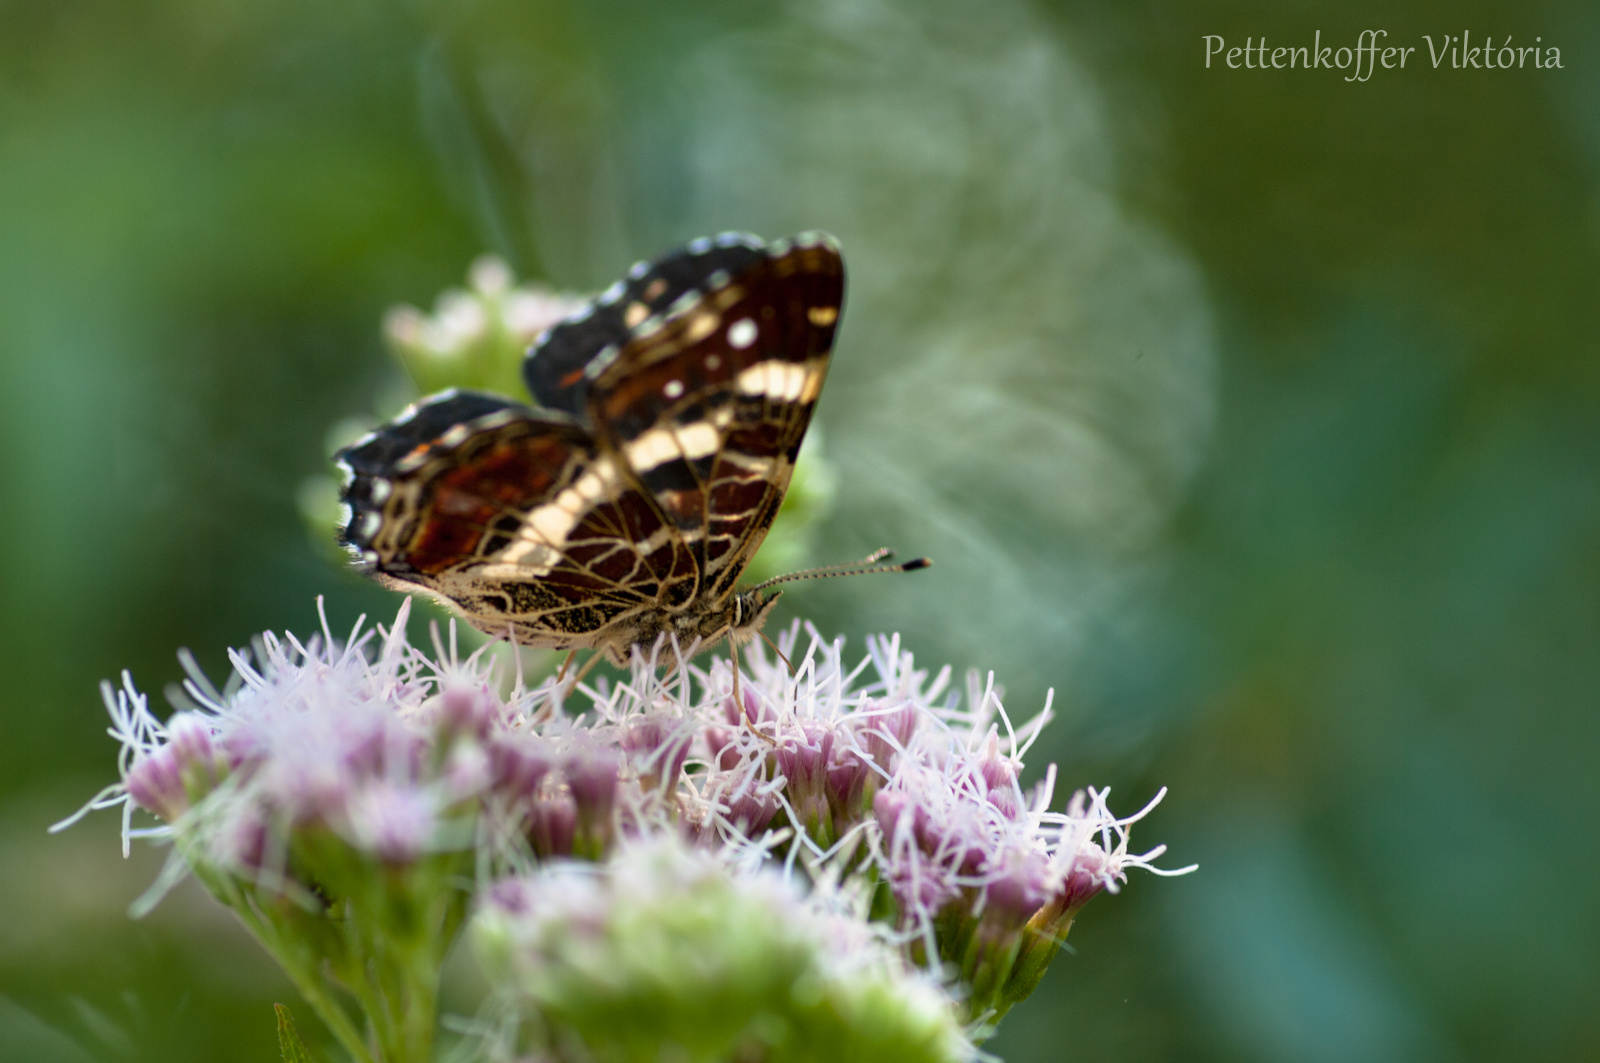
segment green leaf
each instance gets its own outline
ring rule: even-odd
[[[286,1005],[274,1004],[277,1019],[279,1044],[284,1063],[312,1063],[312,1057],[298,1036],[290,1010]]]

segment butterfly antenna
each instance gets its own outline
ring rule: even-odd
[[[829,578],[876,573],[905,572],[926,568],[932,565],[931,559],[923,557],[895,564],[882,564],[895,556],[891,548],[883,548],[858,561],[809,569],[773,578],[756,585],[750,590],[757,591],[779,584],[800,580]]]

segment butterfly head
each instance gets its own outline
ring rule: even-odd
[[[752,588],[735,593],[728,603],[728,638],[735,643],[742,643],[754,638],[764,625],[782,592]]]

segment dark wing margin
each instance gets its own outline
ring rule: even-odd
[[[649,499],[638,494],[584,427],[560,412],[536,411],[494,396],[470,392],[448,392],[424,401],[335,457],[348,478],[343,495],[349,511],[339,536],[365,569],[398,589],[421,589],[455,604],[476,628],[526,644],[570,648],[607,643],[609,629],[638,610],[654,608],[660,597],[688,594],[695,583],[695,563]]]
[[[682,294],[667,314],[642,317],[618,352],[588,382],[589,419],[603,450],[616,457],[673,524],[695,556],[702,580],[697,593],[719,598],[729,593],[767,533],[788,486],[793,465],[825,377],[844,296],[844,268],[836,241],[822,233],[808,233],[768,245],[740,271],[716,269],[704,274],[699,288]]]
[[[644,321],[669,317],[682,300],[695,300],[713,278],[738,276],[766,256],[767,247],[758,237],[745,233],[725,233],[715,237],[698,239],[651,262],[638,262],[624,279],[613,285],[582,310],[551,328],[534,344],[523,364],[523,375],[530,392],[541,406],[566,412],[585,422],[589,415],[587,396],[590,383],[621,352]]]
[[[341,494],[346,507],[338,537],[363,569],[404,581],[441,571],[457,558],[475,555],[494,541],[493,526],[503,515],[495,512],[506,488],[540,497],[569,474],[562,468],[573,453],[586,449],[586,433],[566,421],[539,417],[526,406],[484,393],[451,390],[418,402],[395,419],[334,455],[347,480]],[[511,472],[512,456],[495,444],[507,437],[544,441],[544,447],[532,443],[524,460],[541,466],[537,469],[518,469],[523,481],[496,485],[479,471],[479,480],[465,493],[448,478],[456,454],[493,451],[496,464]],[[501,533],[515,530],[503,519]]]

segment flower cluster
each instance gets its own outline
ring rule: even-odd
[[[967,1059],[973,1054],[942,990],[931,977],[908,975],[893,947],[834,892],[805,892],[773,870],[744,865],[704,848],[688,848],[669,835],[624,841],[604,866],[566,862],[495,884],[473,926],[474,946],[512,1021],[498,1026],[502,1055],[513,1059],[540,1037],[526,1019],[576,1034],[593,1059],[656,1060],[667,1043],[680,1048],[677,1058],[704,1060],[757,1059],[777,1063],[838,1059],[874,1059],[934,1063]]]
[[[689,818],[700,830],[732,843],[765,829],[791,831],[790,855],[815,868],[833,864],[881,885],[874,913],[901,934],[911,960],[958,973],[962,1013],[969,1022],[990,1024],[1033,991],[1083,903],[1102,891],[1116,892],[1131,867],[1169,875],[1152,865],[1165,846],[1140,854],[1128,853],[1128,827],[1161,801],[1164,791],[1131,818],[1119,819],[1108,810],[1105,791],[1075,792],[1063,810],[1052,812],[1055,766],[1029,791],[1020,785],[1023,756],[1051,717],[1049,705],[1027,722],[1013,728],[992,680],[968,674],[964,700],[952,689],[949,667],[930,677],[893,638],[868,640],[868,658],[852,669],[843,658],[842,643],[826,643],[814,632],[794,671],[758,652],[745,655],[747,683],[739,700],[720,694],[731,687],[731,669],[716,661],[708,678],[711,704],[701,706],[704,773],[687,780]],[[797,631],[778,644],[792,658]]]
[[[432,315],[408,305],[395,306],[384,316],[385,343],[424,395],[450,387],[471,387],[506,394],[519,394],[522,390],[520,367],[524,353],[539,334],[585,305],[583,298],[534,284],[517,285],[506,262],[488,254],[472,263],[467,289],[448,289],[439,296]]]
[[[121,779],[88,807],[123,806],[126,836],[163,835],[175,843],[173,873],[191,872],[256,933],[356,1060],[426,1060],[434,1034],[438,972],[456,932],[475,908],[502,1005],[538,1020],[514,1029],[591,1044],[603,1029],[569,1008],[574,993],[591,1004],[599,986],[656,986],[647,971],[623,979],[634,953],[600,945],[637,939],[639,920],[660,924],[655,962],[687,963],[756,1010],[722,1015],[723,1059],[755,1037],[775,1060],[811,1035],[757,1030],[745,1020],[772,1009],[734,991],[757,956],[821,993],[831,1016],[874,1015],[828,1036],[922,1038],[925,1059],[956,1059],[946,1027],[926,1023],[928,978],[940,978],[947,1021],[978,1037],[1034,988],[1082,905],[1161,853],[1129,854],[1126,820],[1111,815],[1103,791],[1081,791],[1053,812],[1054,768],[1032,789],[1021,786],[1022,757],[1049,718],[1049,709],[1013,728],[992,682],[971,675],[961,698],[947,668],[930,677],[893,638],[870,640],[867,658],[850,666],[841,645],[795,627],[780,637],[776,659],[757,650],[697,667],[690,648],[660,644],[620,682],[577,688],[555,676],[532,685],[502,677],[483,650],[462,660],[452,646],[428,655],[406,641],[407,605],[391,627],[302,640],[261,636],[251,653],[233,653],[234,676],[220,692],[190,663],[184,706],[162,723],[129,679],[105,696],[122,749]],[[682,1045],[680,1023],[629,1033]],[[753,937],[732,927],[766,923],[790,928]],[[134,809],[155,814],[161,825],[134,831]],[[596,975],[597,955],[616,978]]]

